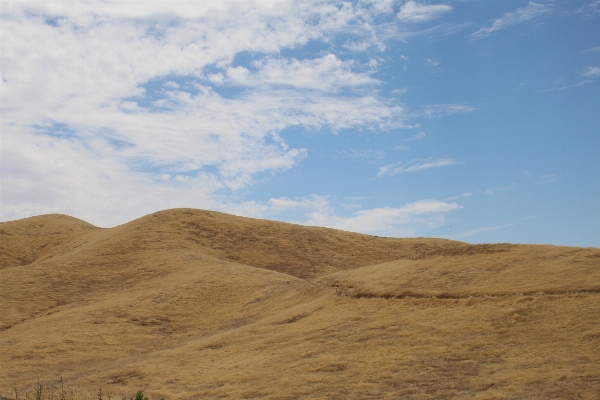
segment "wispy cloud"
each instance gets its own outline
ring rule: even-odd
[[[577,10],[576,9],[576,13],[581,13],[586,17],[593,17],[599,14],[600,14],[600,0],[596,0],[592,2],[584,5]]]
[[[474,236],[487,232],[491,232],[511,227],[517,226],[523,222],[537,218],[537,214],[532,216],[530,216],[516,220],[511,221],[501,225],[480,228],[469,230],[454,236],[453,237],[457,239]]]
[[[508,186],[498,187],[485,190],[482,193],[485,195],[492,195],[511,189],[515,186],[517,185],[513,183],[514,184],[512,184]]]
[[[490,28],[482,28],[471,35],[471,39],[479,39],[487,37],[495,31],[505,29],[510,26],[527,21],[550,11],[550,6],[533,2],[529,2],[527,6],[505,14],[501,17],[495,20]]]
[[[514,223],[510,223],[510,224],[488,227],[473,229],[462,233],[455,236],[457,238],[461,238],[475,236],[482,233],[487,232],[494,231],[514,226],[515,225]]]
[[[422,139],[426,137],[426,133],[424,132],[420,132],[408,138],[402,140],[407,141],[411,141],[418,140]]]
[[[329,199],[324,196],[312,195],[307,197],[291,199],[286,197],[278,198],[272,198],[268,201],[268,205],[275,211],[283,211],[289,209],[307,209],[314,213],[325,214],[329,213],[331,208]]]
[[[577,83],[576,84],[563,86],[555,90],[564,90],[579,87],[592,83],[593,83],[593,80],[586,79]],[[547,91],[551,91],[555,89],[551,89]]]
[[[346,88],[378,84],[379,81],[371,77],[369,72],[356,73],[352,71],[353,61],[341,61],[333,53],[313,60],[279,59],[271,59],[255,61],[251,65],[258,70],[252,73],[248,68],[240,66],[227,68],[226,75],[229,82],[244,86],[250,86],[262,87],[275,86],[301,88],[330,92]]]
[[[450,203],[434,200],[423,200],[417,202],[406,204],[401,207],[383,207],[356,211],[353,216],[345,217],[316,213],[311,214],[305,223],[309,225],[325,226],[344,230],[367,233],[381,234],[394,236],[401,235],[412,235],[425,228],[430,229],[444,224],[446,215],[450,212],[462,208],[456,203]]]
[[[590,77],[600,75],[600,67],[588,67],[586,71],[582,74],[586,77]]]
[[[600,46],[595,46],[597,47],[593,47],[582,51],[583,52],[600,52]]]
[[[476,107],[465,104],[439,104],[435,105],[429,105],[424,107],[420,110],[410,113],[410,116],[415,116],[431,118],[438,118],[454,114],[461,113],[466,113],[473,112],[479,110]]]
[[[272,198],[266,202],[247,202],[239,204],[234,203],[221,205],[220,210],[227,212],[235,212],[250,216],[260,218],[274,218],[304,225],[327,227],[356,232],[389,236],[411,236],[445,224],[446,216],[451,212],[463,207],[457,203],[432,199],[427,199],[405,204],[398,207],[378,207],[366,209],[362,209],[360,202],[365,197],[344,198],[351,203],[340,203],[336,205],[335,199],[327,196],[314,195],[295,198]],[[341,215],[337,210],[341,208],[345,215]]]
[[[413,27],[412,26],[406,27],[402,27],[405,29],[400,29],[396,34],[397,38],[404,41],[414,37],[423,36],[450,36],[458,33],[472,25],[471,23],[442,23],[431,27],[416,29],[408,29]]]
[[[538,92],[538,93],[542,93],[555,91],[560,90],[565,90],[579,87],[587,85],[594,82],[594,80],[590,79],[585,79],[577,83],[569,85],[565,85],[557,88],[552,88],[539,91]]]
[[[410,0],[403,4],[397,16],[398,19],[403,22],[422,22],[434,19],[452,10],[451,6],[442,4],[430,5],[426,5],[418,3],[413,0]]]
[[[374,161],[384,159],[385,153],[380,151],[376,151],[371,149],[348,149],[346,150],[339,151],[333,154],[333,159],[357,159],[372,160]]]
[[[539,181],[535,182],[536,185],[550,184],[556,182],[556,175],[552,174],[546,174],[542,176]]]
[[[454,196],[443,199],[445,201],[453,201],[462,197],[464,198],[472,196],[472,193],[470,192],[466,192],[459,196]]]
[[[378,174],[378,177],[389,176],[393,176],[402,173],[411,173],[433,168],[452,166],[458,164],[456,160],[449,158],[441,158],[436,160],[415,160],[410,163],[398,163],[387,165],[380,167]]]

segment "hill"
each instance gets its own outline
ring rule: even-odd
[[[1,223],[0,268],[0,394],[14,398],[14,387],[23,395],[39,377],[55,395],[61,375],[72,398],[90,398],[100,386],[105,394],[130,396],[140,389],[155,398],[598,398],[600,387],[600,249],[501,244],[475,245],[439,239],[395,239],[239,217],[201,210],[179,209],[156,213],[111,229],[101,229],[71,217],[52,215]]]
[[[28,218],[22,220],[0,223],[0,269],[29,264],[39,259],[43,259],[54,252],[57,246],[74,239],[81,235],[99,228],[78,219],[64,215],[55,214]]]

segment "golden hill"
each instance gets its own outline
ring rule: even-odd
[[[68,398],[92,398],[100,387],[105,394],[130,397],[141,388],[152,398],[489,398],[600,398],[600,249],[500,244],[479,246],[439,239],[395,239],[239,217],[201,210],[179,209],[156,213],[111,229],[100,229],[68,216],[48,215],[0,224],[0,394],[14,399],[14,387],[23,399],[38,377],[56,397],[60,376],[65,379]]]
[[[88,223],[69,216],[55,214],[28,218],[22,220],[0,223],[0,269],[29,264],[37,260],[42,259],[47,255],[51,255],[59,245],[74,239],[81,235],[97,228]]]

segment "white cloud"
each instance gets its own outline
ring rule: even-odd
[[[485,232],[495,231],[501,229],[514,226],[514,222],[510,224],[502,225],[489,227],[473,229],[462,233],[456,236],[456,238],[462,238],[466,237],[475,236]]]
[[[316,212],[310,215],[304,224],[328,227],[350,231],[368,233],[376,233],[388,235],[413,235],[419,230],[425,228],[433,228],[444,224],[446,214],[461,207],[457,204],[433,200],[424,200],[407,204],[401,207],[388,207],[359,210],[349,217],[344,217]]]
[[[552,174],[546,174],[542,176],[539,181],[535,182],[536,185],[549,184],[556,182],[556,175]]]
[[[514,184],[511,185],[506,187],[499,187],[488,189],[482,192],[485,195],[493,195],[497,193],[499,193],[512,188],[516,185]]]
[[[332,53],[309,61],[282,57],[282,50],[300,47],[312,40],[326,42],[341,32],[367,38],[375,35],[369,22],[378,13],[391,12],[388,4],[333,4],[326,2],[253,2],[180,2],[146,1],[141,8],[138,3],[117,1],[3,2],[1,11],[2,119],[0,221],[49,212],[64,212],[105,227],[163,208],[182,206],[217,208],[224,203],[220,194],[251,186],[256,173],[289,169],[308,154],[303,148],[291,148],[278,133],[287,128],[343,130],[350,127],[386,129],[402,125],[403,109],[377,95],[372,62],[364,68],[351,60],[343,61]],[[261,59],[249,66],[233,65],[236,55],[242,53],[261,54]]]
[[[557,89],[553,89],[545,90],[544,92],[552,91],[557,90],[562,90],[574,88],[586,85],[595,82],[592,80],[586,79],[577,83],[576,84],[563,86]]]
[[[337,151],[333,156],[334,159],[360,159],[381,160],[386,155],[383,152],[370,149],[346,149],[348,150]]]
[[[321,226],[355,232],[388,236],[413,236],[427,230],[443,225],[447,214],[462,207],[458,203],[428,199],[409,203],[399,207],[385,207],[357,210],[346,216],[338,215],[330,197],[324,196],[312,195],[307,197],[293,198],[273,198],[266,202],[259,202],[231,203],[222,205],[219,210],[261,218],[276,218],[290,222],[312,226]],[[345,211],[363,207],[358,202],[366,198],[363,197],[345,199],[352,200],[351,204],[342,203],[338,204]]]
[[[351,71],[352,61],[343,62],[332,54],[313,60],[279,59],[262,60],[253,62],[253,66],[259,70],[255,74],[243,67],[229,68],[226,73],[231,82],[245,86],[256,86],[260,87],[277,86],[300,88],[331,92],[343,88],[371,85],[375,85],[380,82],[371,77],[369,73],[356,73]]]
[[[315,195],[303,198],[291,199],[285,197],[281,198],[271,198],[268,202],[271,209],[276,212],[284,211],[290,209],[307,209],[317,213],[326,214],[330,212],[330,205],[327,197]]]
[[[339,229],[349,231],[390,236],[413,235],[426,229],[430,229],[444,224],[446,215],[450,212],[461,208],[460,204],[428,199],[406,204],[400,207],[386,207],[357,210],[348,216],[337,215],[329,197],[313,195],[312,196],[292,199],[288,198],[272,198],[266,204],[262,203],[246,204],[246,211],[253,210],[253,216],[262,218],[276,215],[281,217],[282,213],[291,211],[296,212],[297,218],[293,219],[287,218],[288,221],[312,226],[319,226]],[[360,207],[360,204],[353,203],[351,207],[345,207],[344,203],[340,206],[346,209]]]
[[[478,108],[465,104],[439,104],[437,105],[433,105],[425,106],[422,110],[413,112],[410,116],[421,116],[431,118],[438,118],[451,115],[453,114],[473,112],[478,110]]]
[[[583,75],[587,77],[590,77],[600,75],[600,67],[588,67],[586,71]]]
[[[583,52],[600,52],[600,46],[595,46],[597,47],[588,48],[590,49],[583,50]]]
[[[426,161],[420,160],[416,160],[411,163],[406,164],[404,163],[399,163],[382,166],[379,170],[378,177],[389,176],[393,176],[402,173],[410,173],[432,168],[443,167],[455,165],[459,162],[450,158],[441,158],[437,160],[430,160]]]
[[[219,73],[207,75],[210,82],[217,84],[223,84],[225,79],[223,74],[219,72]]]
[[[389,13],[393,12],[393,5],[394,7],[395,0],[361,0],[365,3],[369,4],[379,13]]]
[[[436,67],[441,64],[439,63],[441,62],[434,60],[430,59],[426,59],[427,64],[432,67]]]
[[[422,22],[437,18],[443,14],[449,12],[453,8],[450,6],[441,4],[433,5],[426,5],[417,3],[413,0],[410,0],[403,4],[397,16],[398,19],[403,22]]]
[[[585,5],[584,5],[575,12],[579,13],[583,13],[584,16],[589,17],[593,17],[599,14],[600,14],[600,0],[597,0]]]
[[[180,87],[176,82],[170,81],[168,81],[164,83],[163,86],[169,89],[179,89]]]
[[[407,141],[411,141],[418,140],[422,139],[426,137],[426,133],[424,132],[419,132],[419,133],[409,138],[405,139],[402,140]]]
[[[485,38],[495,31],[504,29],[508,27],[531,19],[550,11],[550,7],[548,5],[536,3],[530,1],[526,7],[520,8],[513,12],[506,13],[501,17],[495,20],[490,28],[483,28],[472,34],[470,38],[474,39]]]

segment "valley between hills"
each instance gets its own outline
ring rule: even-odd
[[[113,228],[99,228],[73,217],[53,214],[0,223],[0,396],[32,399],[37,379],[44,384],[43,399],[58,398],[62,376],[67,399],[93,399],[101,388],[104,398],[128,399],[141,389],[151,399],[255,398],[280,399],[553,399],[600,399],[600,249],[535,245],[495,244],[476,245],[443,239],[378,237],[329,229],[254,219],[195,209],[175,209],[158,212]]]

